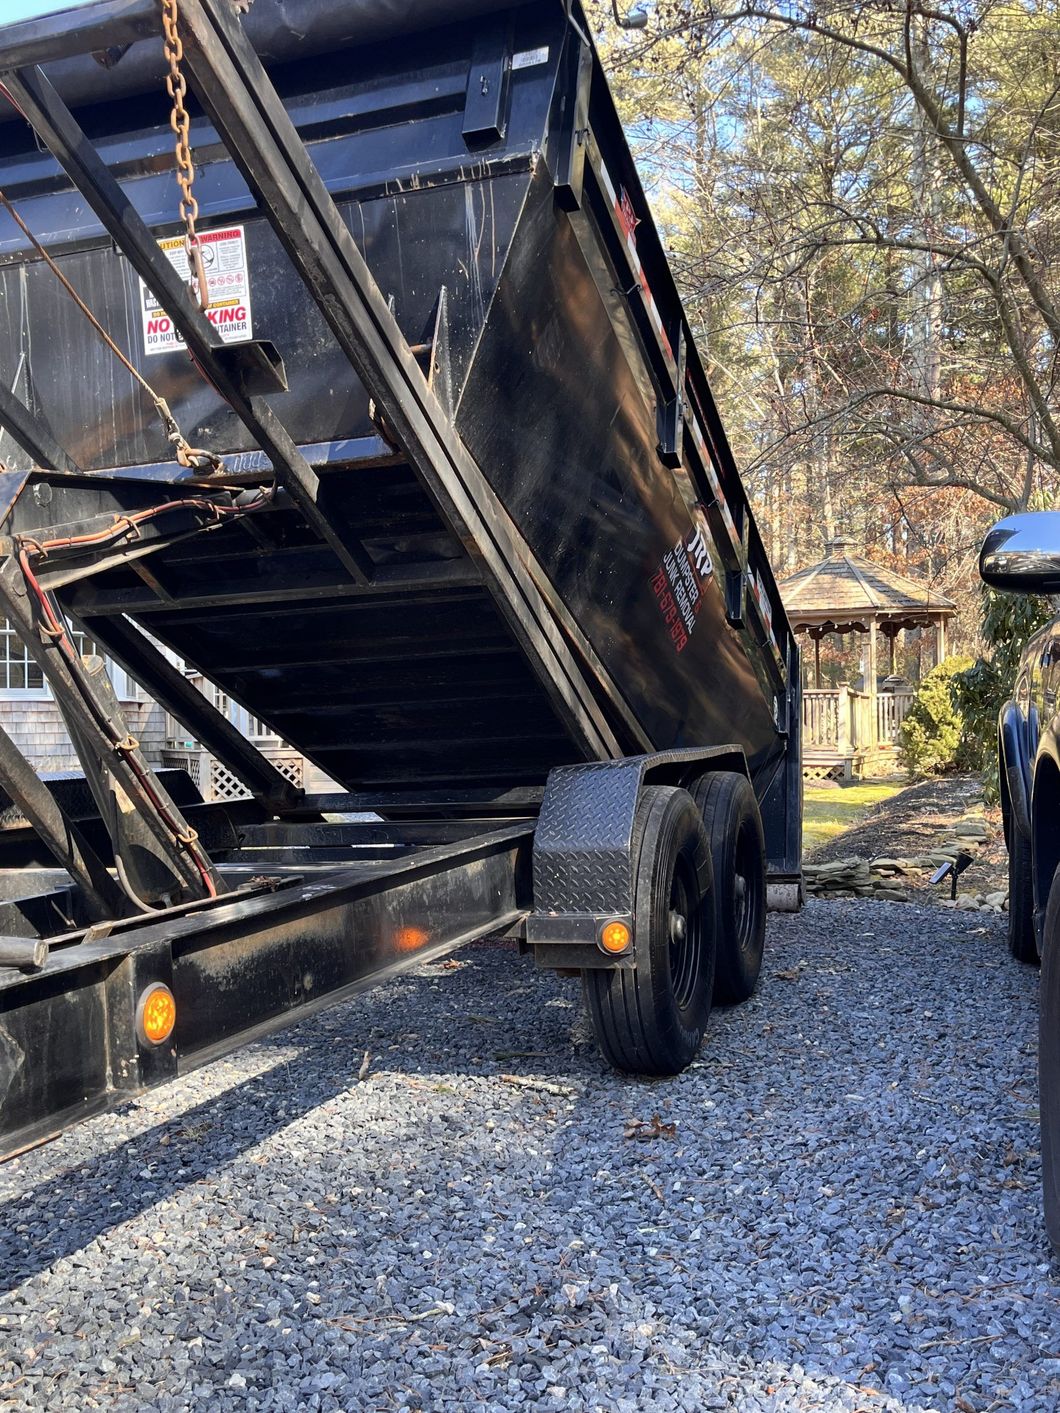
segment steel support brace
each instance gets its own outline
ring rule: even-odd
[[[270,811],[281,815],[299,806],[305,792],[287,779],[184,675],[135,627],[119,616],[80,619],[86,632],[139,683],[162,707],[191,729],[197,740],[222,762]]]
[[[0,782],[12,801],[35,830],[60,865],[65,868],[80,889],[87,914],[95,920],[121,917],[129,912],[129,903],[98,857],[85,840],[77,826],[70,820],[4,729],[0,726]]]
[[[119,751],[89,706],[58,644],[42,636],[25,581],[13,559],[0,560],[0,606],[26,648],[42,670],[64,715],[104,820],[120,814],[124,827],[140,835],[140,849],[164,860],[175,881],[194,897],[208,890],[197,866],[161,819],[140,777],[140,772],[149,777],[154,796],[184,836],[193,833],[161,783],[135,749],[130,753],[139,770]],[[124,718],[103,699],[97,703],[99,712],[111,722],[118,740],[129,735]],[[206,873],[217,893],[225,892],[225,886],[211,863],[205,860]],[[121,853],[121,832],[114,826],[113,839],[116,857]],[[111,790],[107,775],[114,781],[114,797],[108,800]]]
[[[307,603],[322,599],[357,599],[373,593],[416,594],[438,590],[482,587],[482,577],[469,561],[462,560],[379,566],[372,585],[359,585],[347,579],[339,582],[331,566],[309,570],[300,584],[262,585],[260,577],[247,575],[246,579],[226,581],[225,592],[193,591],[181,587],[178,600],[183,611],[262,604]],[[138,616],[169,609],[176,600],[158,578],[151,574],[144,588],[98,589],[93,583],[80,583],[64,600],[77,618],[127,614]],[[281,571],[288,551],[278,549],[270,552],[270,559]],[[130,567],[142,574],[143,562],[130,560]]]
[[[48,430],[32,412],[0,381],[0,429],[6,430],[14,441],[33,458],[36,465],[46,469],[75,473],[80,469],[63,448],[55,441]]]
[[[319,479],[265,399],[245,392],[244,382],[231,367],[231,353],[218,332],[192,300],[188,290],[116,180],[44,74],[38,68],[4,72],[1,80],[25,117],[85,197],[95,214],[173,321],[199,368],[239,417],[271,461],[277,475],[316,532],[327,542],[351,576],[362,583],[370,580],[372,565],[361,545],[341,539],[318,506]]]
[[[429,493],[472,555],[485,563],[498,605],[588,754],[599,757],[622,754],[615,727],[628,740],[647,741],[616,685],[553,590],[436,399],[269,78],[235,16],[215,0],[182,0],[181,19],[186,64],[199,98],[356,373],[381,404],[386,421]],[[613,727],[590,685],[581,662],[587,663],[602,687],[615,722]]]
[[[3,53],[5,64],[16,66],[43,63],[94,52],[156,36],[159,30],[158,0],[100,0],[89,9],[55,6],[56,13],[8,24]]]

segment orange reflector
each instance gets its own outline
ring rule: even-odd
[[[624,922],[615,920],[604,925],[600,933],[600,944],[603,950],[611,954],[618,954],[624,952],[630,945],[632,936],[630,927]]]
[[[137,1015],[138,1029],[142,1040],[153,1045],[160,1045],[170,1038],[175,1026],[176,1016],[176,1003],[172,991],[163,983],[156,983],[145,989],[140,998]]]
[[[429,934],[426,930],[413,926],[407,926],[398,931],[395,938],[397,949],[402,952],[416,951],[425,946],[429,940]]]

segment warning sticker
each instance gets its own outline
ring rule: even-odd
[[[540,65],[548,62],[549,56],[549,49],[545,47],[524,51],[514,54],[511,65],[513,71]]]
[[[249,278],[244,227],[238,226],[199,234],[203,265],[206,273],[209,298],[207,317],[218,329],[225,344],[249,341],[253,338]],[[175,330],[169,316],[159,307],[155,297],[141,280],[140,285],[144,348],[147,356],[185,349],[184,341]],[[158,241],[159,246],[184,282],[190,278],[189,265],[182,235]]]

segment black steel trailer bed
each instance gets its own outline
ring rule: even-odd
[[[582,970],[605,1054],[625,1069],[671,1070],[701,1033],[717,949],[721,996],[753,984],[763,877],[798,897],[800,807],[798,654],[648,207],[577,4],[258,1],[243,24],[226,0],[179,0],[202,248],[210,262],[211,310],[199,309],[171,252],[180,245],[158,0],[105,1],[0,30],[0,458],[0,602],[63,709],[86,771],[92,807],[67,783],[43,791],[0,736],[0,776],[14,804],[0,847],[6,867],[0,959],[30,958],[24,969],[0,969],[0,1142],[9,1148],[434,951],[511,928],[544,964]],[[151,776],[102,680],[64,655],[63,624],[78,625],[247,785],[250,800],[218,807]],[[185,679],[162,644],[339,782],[340,794],[316,799],[296,790]],[[159,1045],[145,1039],[137,1005],[153,984],[176,997],[176,1030]],[[101,319],[173,419],[101,344],[57,270]],[[637,1038],[617,1011],[645,991],[668,1005]],[[221,461],[174,458],[174,429]],[[626,946],[605,949],[605,928],[626,928]],[[660,902],[657,851],[673,878]]]

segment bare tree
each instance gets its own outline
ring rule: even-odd
[[[798,474],[817,480],[820,511],[831,521],[838,466],[899,489],[957,490],[1001,511],[1023,507],[1037,494],[1051,494],[1060,479],[1060,414],[1056,392],[1059,323],[1060,13],[1054,5],[928,4],[901,1],[724,4],[716,0],[658,0],[653,30],[615,56],[621,73],[673,80],[683,70],[707,86],[706,123],[720,138],[704,178],[675,177],[714,232],[687,243],[678,267],[686,290],[708,291],[703,313],[723,320],[706,330],[708,347],[722,343],[733,375],[727,405],[743,384],[770,412],[744,438],[749,474]],[[672,172],[681,143],[679,118],[661,122]]]

